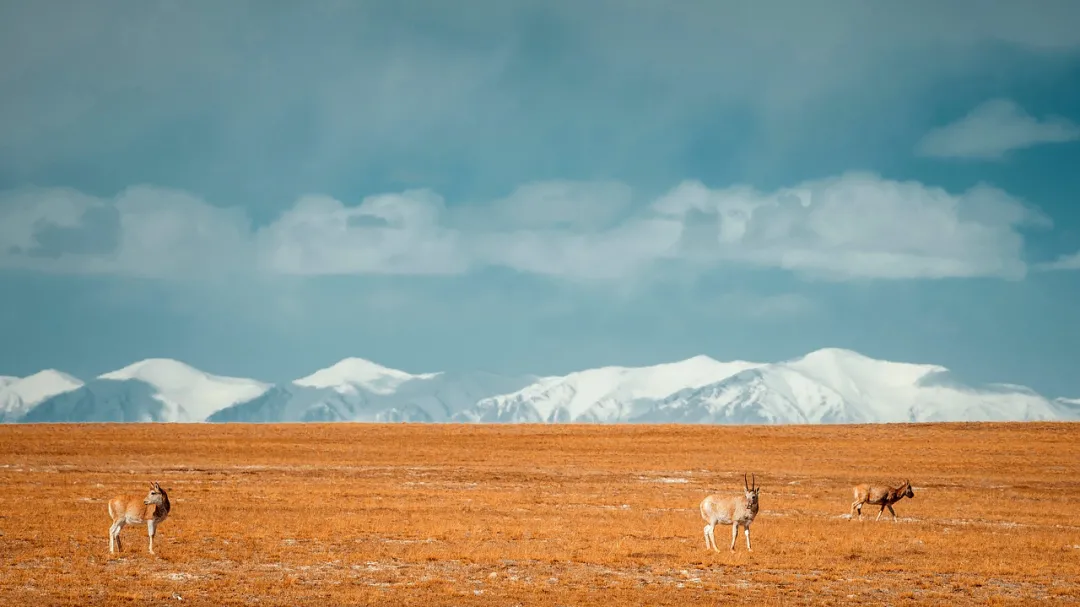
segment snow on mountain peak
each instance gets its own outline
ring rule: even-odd
[[[1063,417],[1067,419],[1080,421],[1080,398],[1067,398],[1059,397],[1054,400],[1054,403]]]
[[[133,380],[143,381],[158,387],[180,386],[193,380],[208,377],[206,374],[180,361],[164,358],[150,358],[129,365],[121,369],[100,375],[100,379],[114,380],[118,381]]]
[[[83,385],[82,381],[68,374],[52,369],[47,369],[34,374],[17,380],[6,386],[7,389],[16,391],[25,403],[35,404],[56,394],[75,389]]]
[[[414,379],[429,379],[435,377],[438,373],[419,374],[415,375],[399,370],[386,367],[362,358],[350,357],[342,360],[329,367],[292,382],[294,385],[312,388],[330,388],[342,393],[354,393],[358,387],[377,394],[390,394],[401,384]]]
[[[83,385],[82,381],[68,374],[52,369],[47,369],[23,378],[11,378],[5,376],[5,380],[11,380],[0,383],[0,420],[9,419],[16,419],[41,402],[53,396],[77,389]]]
[[[865,360],[870,361],[874,360],[858,352],[852,350],[836,347],[824,347],[808,353],[798,358],[798,360],[832,361],[857,360]]]
[[[412,374],[359,358],[347,358],[308,376],[274,388],[256,380],[210,375],[174,359],[151,358],[103,375],[88,384],[51,369],[23,379],[0,377],[0,421],[337,421],[462,421],[471,422],[836,423],[1080,419],[1080,400],[1060,398],[1051,402],[1027,387],[1010,384],[967,385],[942,366],[877,360],[842,348],[822,348],[798,358],[766,364],[743,361],[722,362],[703,355],[667,363],[638,367],[609,366],[572,372],[564,376],[507,377],[485,374],[442,373]]]
[[[270,388],[270,384],[251,379],[212,375],[179,361],[163,358],[150,358],[99,376],[100,380],[125,381],[138,381],[153,387],[157,393],[155,399],[167,405],[171,410],[169,417],[176,421],[201,421],[222,408],[258,397]]]
[[[663,363],[649,367],[639,367],[639,369],[655,369],[661,371],[669,371],[682,370],[688,372],[718,372],[725,374],[736,368],[743,370],[760,366],[762,363],[746,361],[739,359],[731,361],[719,361],[707,355],[699,355],[670,363]]]
[[[912,386],[931,373],[946,372],[947,368],[936,365],[905,363],[874,359],[854,351],[838,348],[822,348],[797,359],[781,363],[810,377],[834,387],[853,382],[858,383],[870,382],[878,385],[899,386]]]
[[[477,403],[475,417],[480,419],[503,415],[512,410],[530,411],[542,421],[590,419],[598,421],[612,421],[630,416],[637,402],[662,398],[682,389],[693,388],[720,381],[727,377],[760,365],[744,361],[720,362],[706,356],[696,356],[685,360],[642,367],[611,366],[574,372],[564,376],[547,377],[517,392],[489,398]]]
[[[862,415],[870,419],[895,420],[907,418],[912,414],[913,400],[920,391],[919,383],[932,374],[946,372],[946,368],[935,365],[905,363],[874,359],[857,352],[840,348],[822,348],[800,358],[777,364],[778,368],[793,371],[811,380],[839,399],[827,404],[823,400],[820,406],[826,408],[821,411],[813,410],[805,412],[812,418],[822,415]],[[856,409],[845,414],[830,410],[838,407]]]
[[[660,403],[645,419],[649,421],[679,420],[710,423],[732,420],[738,423],[856,423],[1057,419],[1062,417],[1049,401],[1027,388],[1004,385],[968,386],[952,378],[945,366],[903,363],[872,359],[856,352],[835,348],[825,348],[796,359],[766,365],[694,391],[676,394]]]

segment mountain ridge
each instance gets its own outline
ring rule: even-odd
[[[0,384],[0,422],[16,421],[46,400],[82,386],[83,382],[75,377],[54,369],[46,369],[25,377],[5,376]]]
[[[17,421],[36,422],[79,422],[102,421],[129,422],[182,422],[203,421],[218,410],[257,397],[270,388],[270,384],[255,380],[209,374],[177,360],[164,358],[149,358],[100,375],[88,382],[83,382],[43,400],[25,412]]]
[[[604,366],[556,376],[521,375],[509,376],[483,372],[409,373],[352,356],[300,378],[274,384],[252,379],[213,375],[173,359],[150,357],[86,382],[52,369],[24,378],[0,377],[0,419],[7,422],[119,421],[124,422],[301,422],[324,421],[501,423],[751,423],[790,424],[973,421],[1080,420],[1080,399],[1048,399],[1029,387],[1006,383],[967,385],[941,365],[885,361],[841,348],[823,348],[779,362],[719,361],[705,355],[645,366]],[[35,381],[45,386],[34,391]]]

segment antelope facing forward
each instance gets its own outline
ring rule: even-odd
[[[851,506],[851,519],[858,511],[858,519],[861,520],[863,503],[882,506],[876,519],[877,521],[887,507],[895,521],[897,517],[892,505],[904,497],[914,498],[914,494],[909,480],[905,479],[898,487],[872,485],[864,483],[853,487],[854,501]]]
[[[151,490],[144,499],[137,496],[119,496],[112,499],[108,502],[108,512],[112,522],[109,533],[110,545],[109,543],[110,554],[122,549],[120,533],[124,526],[128,524],[147,524],[149,540],[149,552],[154,555],[154,538],[156,531],[156,526],[167,518],[172,508],[166,491],[162,489],[158,482],[150,482]]]
[[[750,533],[750,526],[758,512],[759,507],[758,500],[760,488],[756,486],[756,478],[752,477],[752,485],[748,483],[744,473],[744,495],[727,497],[716,495],[709,495],[702,500],[699,507],[701,515],[705,521],[704,534],[707,550],[709,547],[718,552],[713,532],[716,524],[720,523],[732,525],[731,551],[734,552],[739,526],[743,527],[746,540],[747,550],[752,552]]]

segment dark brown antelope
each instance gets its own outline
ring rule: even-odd
[[[156,482],[150,482],[151,490],[144,499],[137,496],[119,496],[112,499],[108,502],[108,512],[112,523],[109,534],[111,554],[122,549],[120,533],[125,525],[146,523],[149,537],[149,553],[154,555],[154,539],[157,525],[164,521],[170,513],[171,505],[166,491]]]
[[[851,506],[851,518],[855,519],[855,513],[858,512],[858,519],[861,520],[862,512],[861,513],[863,503],[882,506],[875,520],[878,520],[886,508],[891,512],[894,523],[897,517],[892,505],[904,497],[914,498],[914,494],[909,480],[905,479],[898,487],[872,485],[864,483],[853,487],[854,501]]]
[[[759,509],[758,500],[760,489],[756,485],[756,478],[752,478],[752,484],[748,484],[744,473],[744,496],[732,496],[710,495],[704,498],[700,504],[699,509],[702,517],[705,521],[704,533],[707,549],[711,547],[715,551],[719,551],[716,545],[713,532],[715,525],[720,523],[732,525],[732,537],[730,549],[734,552],[739,526],[743,526],[748,550],[752,552],[750,536],[750,526],[757,514]]]

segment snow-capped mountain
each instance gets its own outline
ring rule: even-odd
[[[275,386],[259,397],[219,411],[207,419],[212,422],[395,421],[426,422],[449,422],[455,414],[489,396],[514,391],[537,380],[534,376],[508,377],[487,373],[435,373],[413,374],[390,368],[359,358],[347,358],[332,366],[290,383]]]
[[[643,367],[607,367],[572,373],[566,376],[544,378],[516,392],[487,398],[454,417],[458,421],[483,422],[596,422],[600,423],[626,421],[646,413],[658,400],[682,389],[695,388],[716,382],[744,370],[755,368],[760,364],[742,361],[720,362],[706,356],[698,356],[683,361]]]
[[[1080,399],[1060,398],[1056,398],[1054,403],[1063,417],[1070,419],[1080,420]]]
[[[83,382],[69,375],[55,370],[48,369],[24,378],[6,376],[0,377],[0,422],[16,421],[37,405],[53,396],[75,390],[82,386]]]
[[[330,389],[343,394],[354,394],[360,391],[383,395],[392,394],[403,384],[410,381],[431,379],[439,374],[435,373],[419,374],[415,375],[395,369],[388,368],[373,362],[361,358],[351,357],[342,360],[329,367],[297,380],[292,383],[298,386],[319,389]]]
[[[30,422],[121,422],[136,421],[181,422],[202,421],[217,410],[257,397],[269,389],[269,385],[255,380],[211,375],[172,359],[148,359],[102,375],[77,389],[49,398],[27,412],[19,421]]]
[[[703,356],[645,367],[605,367],[556,376],[504,376],[487,373],[410,373],[351,357],[295,381],[274,385],[251,379],[213,376],[171,359],[149,359],[100,376],[86,384],[57,371],[45,371],[27,378],[0,377],[0,420],[29,422],[144,421],[279,422],[358,421],[557,423],[750,423],[787,424],[976,421],[1080,420],[1080,399],[1047,399],[1027,387],[1009,384],[968,385],[941,366],[876,360],[849,350],[826,348],[795,359],[773,363],[723,362]]]
[[[650,422],[713,423],[862,423],[960,421],[1026,421],[1062,419],[1061,411],[1045,398],[1022,386],[995,384],[975,388],[956,381],[945,367],[875,360],[848,350],[829,348],[816,351],[798,359],[749,369],[712,384],[674,394],[657,403],[651,410],[634,421]]]

